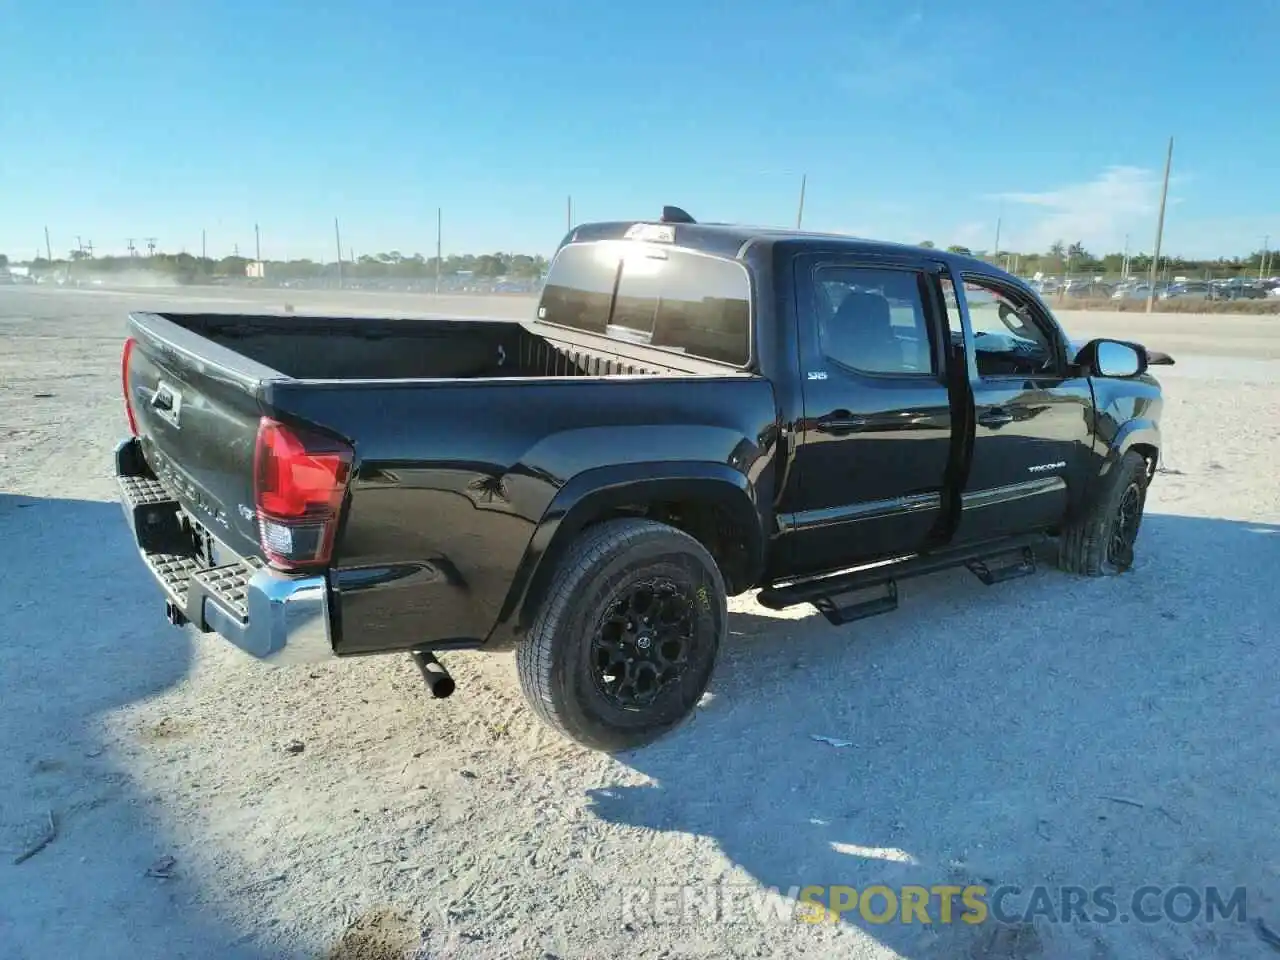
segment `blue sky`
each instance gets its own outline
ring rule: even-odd
[[[566,196],[572,193],[577,220],[654,216],[664,202],[680,204],[700,219],[793,224],[801,174],[809,174],[805,226],[885,238],[991,247],[1000,217],[1003,248],[1043,248],[1058,237],[1094,249],[1151,249],[1166,138],[1176,136],[1165,250],[1192,256],[1248,253],[1269,233],[1280,244],[1280,125],[1275,64],[1280,61],[1280,5],[1131,0],[1119,3],[935,2],[681,0],[452,4],[74,0],[56,7],[0,2],[0,249],[16,259],[40,249],[46,223],[62,256],[80,234],[100,252],[124,251],[126,237],[157,236],[162,249],[198,252],[204,227],[211,254],[252,253],[254,221],[261,224],[264,256],[333,256],[333,216],[341,217],[344,248],[434,253],[436,206],[445,208],[445,252],[550,251],[564,233]]]

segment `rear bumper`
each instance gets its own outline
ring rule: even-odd
[[[130,438],[116,446],[115,465],[123,512],[143,560],[165,593],[168,618],[177,625],[189,622],[204,633],[216,633],[255,658],[277,665],[312,662],[334,656],[328,582],[324,575],[288,576],[263,565],[259,560],[236,558],[211,568],[192,552],[190,534],[184,531],[178,505],[146,466],[136,439]]]

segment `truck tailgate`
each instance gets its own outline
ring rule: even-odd
[[[133,344],[125,352],[123,377],[142,453],[160,481],[188,514],[239,555],[249,557],[260,555],[254,508],[253,482],[255,441],[261,410],[258,395],[263,379],[279,377],[278,373],[152,314],[131,316],[129,333]]]

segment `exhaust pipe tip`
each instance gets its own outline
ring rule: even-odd
[[[440,699],[447,698],[452,695],[456,688],[455,682],[447,673],[428,681],[428,686],[433,698]]]
[[[420,672],[427,687],[433,698],[440,699],[447,698],[452,695],[456,688],[455,682],[447,670],[435,657],[430,651],[417,650],[412,652],[412,657]]]

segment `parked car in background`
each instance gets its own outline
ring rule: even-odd
[[[1237,277],[1222,281],[1216,281],[1211,284],[1208,299],[1217,300],[1263,299],[1267,297],[1267,291],[1260,283]]]
[[[1206,281],[1181,281],[1173,283],[1159,295],[1159,299],[1208,299],[1211,285]]]
[[[1122,285],[1116,288],[1112,295],[1112,300],[1143,300],[1147,299],[1150,288],[1149,283],[1136,283],[1129,285]]]
[[[1088,280],[1072,280],[1067,282],[1066,289],[1066,296],[1077,299],[1109,299],[1113,294],[1115,287],[1101,280]]]

